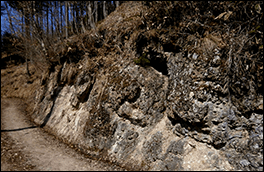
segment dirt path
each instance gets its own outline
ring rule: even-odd
[[[54,137],[44,132],[41,128],[37,127],[32,123],[30,123],[23,110],[23,104],[21,100],[13,99],[1,99],[1,170],[29,170],[54,171],[52,170],[60,171],[64,171],[99,170],[109,171],[110,170],[124,170],[119,167],[98,161],[93,160],[85,157],[65,144],[60,142]]]

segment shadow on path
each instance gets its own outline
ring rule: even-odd
[[[56,93],[51,97],[54,98],[53,104],[49,113],[48,115],[47,113],[47,115],[44,120],[44,121],[40,126],[40,128],[43,128],[47,123],[50,118],[51,114],[52,114],[55,103],[58,96],[58,95],[62,89],[62,87],[58,86],[55,90],[54,92]]]
[[[1,132],[8,132],[19,131],[29,129],[37,128],[39,126],[29,126],[31,127],[27,127],[15,129],[1,130]]]

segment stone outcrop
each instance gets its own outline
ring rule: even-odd
[[[135,43],[139,51],[129,49],[129,54],[125,47],[133,46],[128,41],[124,44],[124,53],[118,54],[108,54],[104,57],[97,57],[97,61],[89,57],[85,57],[77,63],[71,63],[65,62],[60,65],[56,65],[41,81],[42,85],[37,94],[34,112],[32,117],[36,123],[48,129],[58,137],[80,149],[85,153],[100,159],[134,170],[263,170],[263,94],[258,91],[258,86],[251,80],[247,80],[246,76],[232,82],[227,81],[223,67],[224,63],[220,57],[221,46],[215,44],[208,38],[204,39],[204,44],[200,43],[201,49],[205,47],[211,56],[202,55],[196,52],[185,52],[176,47],[169,49],[164,42],[164,48],[158,48],[153,44],[143,45],[146,47],[140,47],[142,38],[139,33]],[[138,57],[137,53],[145,53],[150,63],[143,66],[132,61]],[[210,50],[208,46],[208,42],[212,45]],[[263,65],[258,67],[263,69]]]
[[[44,124],[51,129],[54,133],[68,142],[89,151],[96,156],[107,159],[133,169],[156,170],[197,170],[206,169],[215,170],[219,169],[226,170],[237,169],[230,165],[229,161],[233,161],[237,166],[241,165],[246,168],[252,163],[257,167],[263,162],[261,157],[263,133],[262,129],[263,121],[262,115],[254,112],[247,118],[240,114],[236,107],[228,105],[228,100],[221,85],[211,81],[202,81],[203,76],[198,74],[198,69],[181,53],[174,54],[163,53],[168,63],[168,75],[164,75],[151,66],[145,68],[130,62],[123,61],[96,74],[81,70],[76,76],[74,83],[62,85],[65,81],[68,73],[72,72],[73,68],[66,62],[62,68],[58,66],[54,72],[50,74],[47,85],[40,90],[34,115],[35,123]],[[257,101],[259,106],[263,105],[262,96]],[[202,80],[196,82],[195,77]],[[216,93],[222,92],[223,97]],[[242,153],[247,150],[246,156]],[[189,56],[193,59],[195,54]]]

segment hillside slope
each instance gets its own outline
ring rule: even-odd
[[[250,3],[236,2],[214,2],[203,4],[199,2],[167,2],[125,2],[99,24],[96,29],[77,36],[69,41],[67,51],[61,51],[61,56],[53,58],[52,63],[48,70],[44,72],[38,81],[38,88],[34,86],[36,93],[24,98],[34,98],[31,117],[34,122],[68,143],[76,147],[86,154],[102,160],[117,164],[128,169],[139,170],[263,170],[263,101],[262,82],[263,78],[262,27],[262,11],[263,3],[259,2]],[[243,14],[251,10],[247,15],[253,19],[249,21]],[[245,7],[244,13],[238,10]],[[3,91],[0,95],[9,93]]]

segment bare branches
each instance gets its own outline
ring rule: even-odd
[[[114,2],[98,1],[67,1],[63,2],[55,1],[6,1],[5,5],[8,16],[10,31],[21,39],[21,44],[23,44],[23,50],[20,50],[25,59],[26,63],[31,62],[31,63],[46,62],[50,61],[52,59],[57,59],[57,61],[63,56],[61,52],[68,52],[63,49],[75,49],[64,39],[68,40],[72,36],[76,34],[80,36],[91,29],[96,29],[96,22],[104,18],[120,4],[118,1]],[[86,45],[88,43],[81,42],[79,48],[83,51],[88,51]],[[9,9],[16,11],[11,13]],[[82,41],[82,37],[78,40]]]

